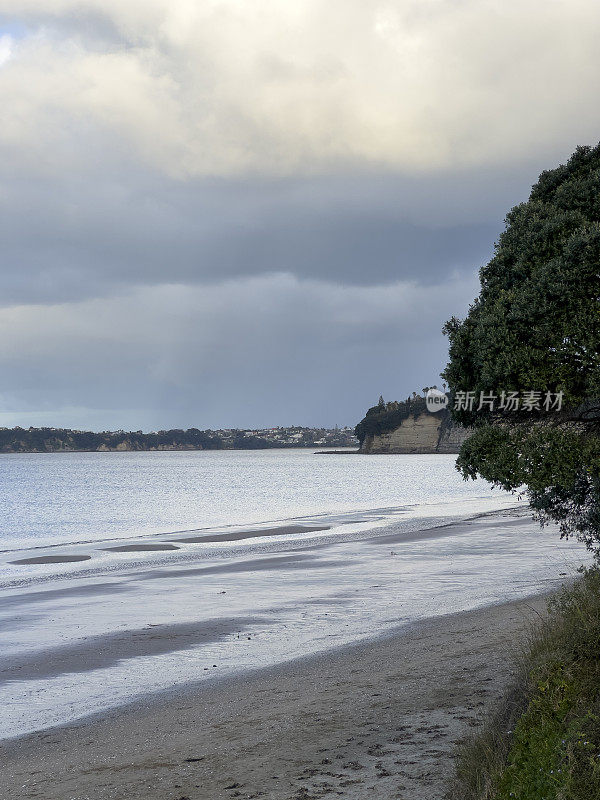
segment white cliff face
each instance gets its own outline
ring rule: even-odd
[[[402,422],[400,426],[391,431],[366,437],[361,448],[362,453],[374,454],[385,453],[409,454],[448,453],[457,453],[463,441],[467,438],[469,431],[459,426],[442,426],[442,416],[427,412],[416,417],[410,416]]]

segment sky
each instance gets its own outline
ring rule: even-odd
[[[490,257],[508,209],[526,198],[540,171],[565,161],[578,144],[596,144],[600,138],[600,6],[596,0],[153,0],[0,0],[0,426],[50,425],[92,430],[355,425],[378,398],[401,399],[424,386],[439,384],[448,351],[441,327],[450,316],[464,316],[478,291],[478,270]]]

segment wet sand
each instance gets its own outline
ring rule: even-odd
[[[178,545],[173,543],[192,544],[227,543],[267,537],[318,532],[332,530],[330,525],[287,525],[256,529],[241,530],[230,533],[213,533],[182,537],[172,538],[168,541],[152,542],[136,542],[106,547],[98,547],[99,551],[119,553],[137,553],[169,551],[176,551],[181,549]],[[36,556],[9,561],[13,565],[46,565],[78,562],[90,560],[93,555],[87,554],[55,554]]]
[[[10,564],[30,565],[39,564],[50,564],[71,563],[90,560],[92,556],[85,554],[80,555],[55,555],[32,557],[10,561]]]
[[[93,670],[111,667],[123,660],[192,649],[196,646],[216,642],[230,636],[252,638],[246,629],[250,625],[268,621],[258,616],[206,620],[201,623],[181,623],[149,625],[139,629],[131,629],[101,636],[89,637],[69,642],[50,651],[41,658],[38,653],[26,654],[16,657],[0,658],[0,687],[8,681],[46,679],[69,673],[83,673]],[[197,668],[213,668],[212,664],[203,664]]]
[[[174,539],[174,541],[185,543],[207,543],[230,542],[270,536],[277,536],[324,531],[332,529],[330,525],[322,526],[289,525],[270,528],[255,529],[238,531],[231,533],[221,534],[201,535],[183,538]]]
[[[494,705],[511,680],[511,658],[518,637],[545,607],[545,598],[539,597],[424,621],[379,640],[359,644],[227,680],[164,695],[90,719],[1,744],[0,798],[59,800],[221,800],[237,798],[268,798],[274,800],[309,800],[322,797],[342,797],[351,800],[442,800],[457,741],[477,728],[483,715]]]
[[[216,533],[173,538],[173,542],[189,544],[198,544],[245,541],[249,539],[324,531],[330,530],[331,526],[286,525],[277,527],[236,531],[232,533]],[[137,552],[178,550],[177,545],[163,542],[155,544],[140,543],[100,548],[106,551],[128,553]]]
[[[127,553],[142,552],[172,551],[180,549],[176,545],[163,543],[159,543],[157,544],[135,544],[101,548],[101,549],[105,551]]]

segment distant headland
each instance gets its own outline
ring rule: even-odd
[[[360,444],[360,454],[419,454],[458,453],[461,445],[471,431],[453,422],[449,411],[445,409],[435,413],[428,411],[425,397],[413,392],[412,396],[401,402],[396,401],[386,402],[380,397],[379,403],[368,410],[364,418],[354,429]]]

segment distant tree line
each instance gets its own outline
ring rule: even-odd
[[[191,449],[219,449],[223,446],[220,438],[194,428],[186,430],[178,429],[150,433],[117,431],[113,432],[96,432],[51,428],[31,428],[25,429],[17,427],[12,429],[0,429],[0,451],[9,452],[51,452],[69,450],[94,451],[101,450],[112,450]]]
[[[354,443],[349,430],[337,430],[304,428],[276,429],[275,434],[271,431],[253,431],[235,430],[220,432],[194,428],[165,430],[151,433],[118,431],[93,432],[58,428],[15,428],[0,428],[0,452],[122,451],[243,449],[249,450],[316,446],[316,442],[323,444],[324,439],[332,446],[352,446]],[[294,432],[296,436],[286,438],[288,431]]]

